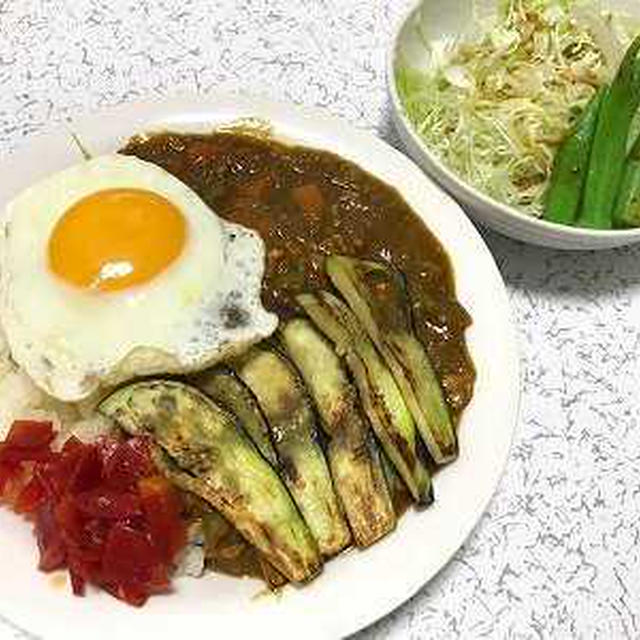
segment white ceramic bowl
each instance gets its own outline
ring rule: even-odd
[[[488,226],[505,235],[527,242],[554,248],[575,250],[604,249],[640,242],[640,229],[602,231],[577,228],[552,223],[529,216],[484,194],[460,178],[443,164],[416,132],[406,114],[397,90],[395,75],[396,64],[402,55],[408,56],[413,64],[419,64],[420,59],[428,58],[430,43],[446,35],[453,37],[466,35],[474,26],[474,7],[484,9],[499,0],[421,0],[401,22],[392,44],[388,59],[387,81],[392,105],[392,116],[397,130],[409,155],[432,177],[462,204],[466,211],[477,221]],[[640,3],[636,0],[602,0],[601,5],[640,18]],[[416,37],[418,22],[420,30],[420,37]]]
[[[77,120],[46,135],[30,137],[22,149],[0,163],[0,207],[19,190],[54,171],[83,160],[67,131],[73,130],[91,154],[114,152],[133,134],[160,129],[205,132],[243,118],[258,118],[271,124],[273,136],[340,154],[393,186],[436,235],[449,254],[455,274],[457,296],[474,320],[467,332],[467,343],[477,371],[475,394],[459,425],[460,457],[434,478],[436,501],[428,510],[407,513],[394,533],[364,552],[351,551],[328,563],[322,576],[303,589],[286,588],[279,598],[272,596],[255,597],[264,589],[258,581],[236,579],[212,574],[200,580],[180,579],[172,596],[152,598],[141,611],[92,590],[85,599],[71,597],[68,586],[53,588],[50,577],[36,571],[36,546],[27,524],[5,509],[0,509],[0,537],[2,568],[0,583],[0,638],[8,621],[36,636],[54,640],[110,640],[115,637],[169,639],[208,636],[224,638],[333,638],[348,635],[397,607],[439,571],[471,532],[492,496],[506,461],[517,414],[519,391],[518,360],[509,304],[502,279],[484,242],[459,207],[405,156],[376,138],[316,111],[246,97],[215,94],[200,98],[187,98],[118,107]]]

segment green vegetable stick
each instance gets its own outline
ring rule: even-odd
[[[614,222],[617,227],[635,227],[640,226],[640,135],[633,146],[627,158],[625,165],[622,179],[614,212]]]
[[[613,222],[613,209],[622,177],[631,123],[640,103],[640,86],[636,61],[637,55],[640,48],[640,35],[633,42],[626,53],[615,78],[603,97],[594,138],[584,192],[584,197],[578,221],[579,226],[600,229],[611,229]]]
[[[578,215],[589,164],[590,154],[596,129],[600,107],[606,90],[606,86],[602,86],[587,105],[577,121],[572,131],[560,147],[555,157],[549,186],[545,199],[544,219],[557,223],[570,225],[574,223]]]

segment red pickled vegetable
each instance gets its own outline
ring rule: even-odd
[[[0,448],[0,464],[12,464],[16,465],[21,463],[30,461],[37,462],[45,462],[51,458],[51,453],[49,450],[42,448],[34,448],[12,447]]]
[[[157,542],[158,551],[163,562],[168,563],[185,544],[186,540],[186,529],[182,527],[176,527],[176,523],[180,521],[181,504],[178,493],[164,477],[158,475],[147,478],[141,479],[138,486],[143,509],[149,525],[149,531]]]
[[[46,500],[46,493],[45,489],[37,476],[33,476],[19,493],[14,505],[14,510],[18,513],[29,513],[34,511]]]
[[[86,581],[84,577],[83,577],[71,568],[69,568],[69,572],[71,581],[72,590],[75,596],[81,596],[81,597],[85,595],[85,589]]]
[[[48,503],[39,508],[36,514],[35,527],[36,537],[40,554],[39,568],[43,571],[51,571],[62,568],[65,562],[66,556],[65,546],[61,535],[61,531],[55,517],[54,512],[53,505]]]
[[[52,423],[47,421],[45,422],[29,420],[15,420],[12,425],[7,438],[4,444],[5,446],[16,447],[26,449],[36,449],[47,448],[55,438],[55,434]]]
[[[40,554],[39,567],[42,572],[68,568],[73,594],[84,595],[87,583],[98,586],[130,604],[140,607],[150,595],[168,590],[175,557],[186,541],[186,524],[182,517],[182,505],[179,492],[160,475],[151,460],[149,443],[141,437],[124,441],[105,439],[96,444],[86,444],[72,437],[66,441],[60,452],[50,449],[55,436],[50,422],[18,421],[13,424],[6,440],[0,444],[0,500],[32,520]]]
[[[0,463],[5,469],[5,476],[7,466],[14,467],[28,461],[44,461],[50,458],[51,454],[50,445],[55,436],[51,422],[40,422],[25,420],[20,420],[14,422],[5,441],[0,444]]]
[[[80,493],[75,496],[75,503],[79,510],[86,515],[96,518],[113,519],[120,519],[125,520],[142,514],[141,508],[140,499],[135,493],[122,493],[109,488],[100,487]]]
[[[71,438],[64,444],[57,477],[59,490],[65,490],[72,493],[81,492],[93,488],[101,482],[103,466],[97,447],[90,445],[85,445],[75,438]]]
[[[0,463],[0,499],[4,492],[6,486],[11,479],[15,476],[16,472],[16,465],[5,463]]]
[[[139,479],[155,474],[156,470],[151,461],[148,441],[143,438],[132,438],[120,444],[111,452],[105,463],[105,479],[111,487],[116,488],[126,489],[136,485]]]
[[[107,540],[104,555],[104,561],[105,579],[107,583],[127,585],[138,587],[145,585],[153,584],[160,586],[166,584],[166,579],[158,569],[159,564],[159,554],[157,549],[148,533],[137,530],[126,523],[119,522],[112,529]]]

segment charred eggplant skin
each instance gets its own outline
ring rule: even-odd
[[[98,410],[115,421],[126,432],[137,435],[148,435],[163,454],[167,468],[171,470],[171,479],[208,502],[236,527],[243,537],[252,544],[284,575],[293,582],[306,582],[320,571],[322,563],[317,544],[276,472],[269,465],[232,416],[195,388],[179,382],[164,380],[150,380],[131,384],[117,390],[100,403]]]
[[[321,291],[298,296],[297,301],[317,326],[334,343],[336,352],[343,357],[355,381],[363,408],[383,449],[406,484],[418,506],[427,506],[433,502],[433,493],[429,472],[416,453],[416,430],[413,418],[391,373],[357,318],[345,304],[329,292]]]
[[[328,276],[362,324],[389,367],[415,420],[419,431],[434,461],[439,464],[445,464],[457,457],[457,441],[453,424],[440,385],[424,347],[414,334],[409,302],[401,274],[387,264],[334,255],[327,258],[326,267]]]
[[[274,467],[278,465],[277,456],[270,438],[268,426],[256,400],[251,392],[235,374],[232,370],[226,367],[218,367],[206,370],[193,377],[191,382],[219,405],[233,414],[238,418],[247,433],[267,461]]]
[[[207,502],[187,488],[193,483],[193,477],[183,473],[161,448],[156,445],[152,445],[151,451],[154,464],[173,484],[183,490],[183,503],[187,517],[200,525],[206,565],[215,572],[233,576],[252,577],[260,579],[272,590],[276,590],[288,582],[286,578],[266,560],[262,554],[240,534],[236,528]]]
[[[303,383],[293,366],[283,354],[273,348],[255,347],[233,363],[234,369],[256,398],[269,426],[271,437],[279,459],[281,474],[293,498],[316,540],[323,556],[330,557],[338,553],[351,543],[351,535],[340,504],[335,492],[326,459],[319,443],[314,412]]]
[[[289,356],[300,372],[313,399],[323,428],[329,439],[328,458],[335,486],[343,506],[357,546],[362,547],[370,546],[395,528],[396,520],[393,506],[380,461],[379,452],[371,431],[358,405],[357,392],[348,379],[340,360],[329,341],[306,319],[296,318],[287,322],[280,330],[280,338]]]

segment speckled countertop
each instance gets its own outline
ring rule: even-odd
[[[521,419],[507,471],[487,513],[450,564],[415,597],[390,616],[361,634],[363,638],[529,638],[597,638],[640,637],[640,426],[637,421],[640,407],[640,249],[573,255],[526,246],[487,232],[485,236],[507,283],[518,325],[522,351],[524,392]],[[239,90],[319,106],[375,132],[397,146],[389,121],[385,82],[385,54],[393,27],[411,0],[67,0],[0,0],[0,153],[4,153],[52,121],[101,106],[182,91]],[[0,637],[25,637],[0,617]]]

